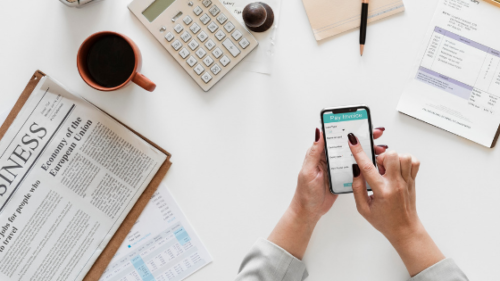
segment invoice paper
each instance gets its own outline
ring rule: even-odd
[[[500,123],[500,37],[498,31],[498,27],[500,23],[500,9],[486,2],[479,0],[440,0],[419,55],[417,63],[409,84],[402,96],[398,105],[399,111],[488,147],[491,147]]]
[[[194,231],[163,182],[155,193],[103,274],[100,281],[126,281],[131,280],[156,281],[179,281],[184,279],[212,261],[211,256]]]

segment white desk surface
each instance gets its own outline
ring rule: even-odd
[[[445,255],[453,258],[472,280],[490,280],[499,273],[496,269],[500,260],[500,203],[500,147],[489,149],[398,113],[396,107],[436,4],[434,0],[406,0],[406,12],[369,26],[365,57],[359,57],[358,30],[317,43],[314,39],[302,2],[283,0],[273,75],[233,71],[208,93],[203,92],[127,8],[130,0],[105,0],[80,9],[70,8],[55,0],[46,1],[0,1],[0,105],[16,99],[35,70],[42,70],[171,152],[173,165],[165,180],[182,208],[213,256],[214,262],[188,279],[192,281],[233,280],[243,257],[258,237],[267,237],[289,204],[296,186],[296,179],[306,151],[314,140],[314,130],[319,124],[319,112],[325,106],[364,103],[371,107],[374,125],[388,128],[378,144],[388,144],[391,149],[416,155],[423,162],[417,182],[418,206],[420,218]],[[390,244],[357,213],[352,195],[342,195],[317,226],[304,259],[310,274],[309,280],[404,280],[409,277],[403,264]],[[76,56],[79,45],[89,35],[102,29],[124,33],[136,42],[143,54],[143,73],[158,85],[154,93],[148,93],[133,84],[113,93],[100,93],[86,85],[77,73]]]

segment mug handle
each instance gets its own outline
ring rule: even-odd
[[[133,77],[132,81],[139,86],[150,92],[152,92],[155,90],[156,86],[156,84],[142,74],[137,72],[136,72]]]

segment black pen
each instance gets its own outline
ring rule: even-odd
[[[360,28],[360,52],[361,56],[363,55],[364,47],[366,39],[367,24],[368,16],[368,10],[369,0],[363,0],[362,3],[361,21]]]

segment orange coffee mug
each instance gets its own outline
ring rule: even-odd
[[[79,49],[77,57],[77,67],[80,75],[85,82],[90,86],[101,91],[113,91],[119,89],[132,82],[150,92],[154,91],[156,85],[150,80],[140,73],[142,62],[142,57],[140,51],[135,43],[129,38],[124,35],[115,32],[107,31],[103,31],[94,34],[87,38],[82,44]]]

